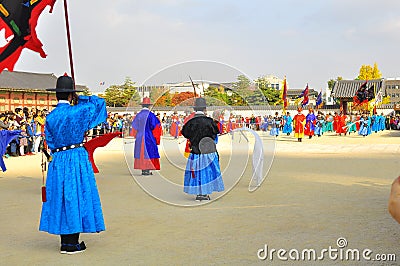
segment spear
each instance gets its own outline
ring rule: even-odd
[[[194,92],[194,98],[198,97],[196,95],[196,90],[195,85],[191,77],[190,78],[190,74],[189,76]]]

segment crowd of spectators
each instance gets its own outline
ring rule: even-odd
[[[4,157],[33,155],[39,152],[45,141],[44,130],[46,116],[48,112],[46,109],[40,110],[37,108],[16,108],[13,112],[11,111],[0,113],[0,130],[20,130],[19,137],[12,141],[8,146]],[[247,116],[229,114],[229,116],[225,116],[223,112],[214,112],[210,115],[218,122],[221,131],[229,131],[238,127],[247,127],[256,130],[268,130],[266,125],[270,125],[273,118],[272,116],[266,116],[262,117],[253,115]],[[99,125],[87,133],[87,139],[93,138],[107,133],[116,132],[122,132],[122,137],[132,136],[132,122],[136,114],[124,113],[126,114],[109,113],[107,121]],[[164,135],[173,135],[171,128],[175,126],[180,129],[189,115],[189,113],[181,114],[169,112],[171,113],[156,114],[162,125]],[[386,129],[400,130],[400,115],[391,114],[385,117]],[[334,120],[327,114],[326,121]]]
[[[13,157],[37,154],[36,153],[40,151],[40,146],[43,145],[43,141],[45,118],[47,113],[47,109],[40,110],[36,108],[16,108],[13,112],[11,111],[0,113],[0,130],[19,130],[20,132],[19,137],[13,140],[8,146],[6,152],[5,157],[13,156]]]

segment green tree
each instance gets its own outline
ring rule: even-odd
[[[130,77],[126,77],[125,80],[124,84],[121,85],[120,88],[122,90],[123,98],[123,106],[127,106],[128,103],[133,106],[141,104],[140,103],[140,97],[134,82],[132,81]]]
[[[123,101],[123,95],[122,91],[119,87],[118,85],[112,85],[105,90],[104,98],[106,102],[107,106],[116,107],[121,107],[124,105],[125,101]]]
[[[218,106],[225,105],[225,104],[229,105],[234,104],[225,92],[223,87],[221,87],[211,86],[204,90],[204,95],[207,99],[207,104],[211,106]]]
[[[250,79],[243,75],[239,75],[237,79],[238,81],[234,83],[233,84],[233,91],[235,95],[234,99],[236,100],[235,105],[257,105],[263,103],[263,98],[264,100],[263,94],[251,81]]]
[[[264,77],[258,77],[255,81],[255,82],[269,104],[274,104],[274,105],[278,104],[282,104],[283,102],[281,98],[281,91],[278,90],[273,88],[272,87],[269,81]]]
[[[332,90],[334,85],[336,81],[342,80],[344,79],[340,76],[339,76],[335,79],[337,80],[331,79],[327,82],[328,86],[329,89]]]
[[[140,97],[134,84],[136,84],[128,77],[126,77],[125,82],[121,85],[112,85],[105,90],[105,92],[104,97],[108,106],[119,107],[123,107],[128,105],[128,103],[131,105],[136,105],[140,104]]]

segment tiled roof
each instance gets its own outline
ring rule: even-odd
[[[32,90],[44,90],[44,91],[48,88],[54,88],[57,80],[57,77],[53,74],[33,73],[27,72],[11,71],[3,70],[0,74],[0,89],[9,89]],[[76,85],[77,88],[82,89],[86,87],[81,85]]]
[[[332,94],[333,94],[335,98],[351,98],[355,96],[356,92],[359,88],[365,81],[366,80],[339,80],[341,81],[336,81],[332,90]],[[382,87],[383,79],[377,79],[375,80],[369,80],[367,83],[367,88],[369,88],[374,85],[375,85],[376,91],[379,91]]]

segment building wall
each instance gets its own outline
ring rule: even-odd
[[[384,89],[386,90],[386,95],[391,97],[390,98],[391,103],[395,104],[400,103],[400,78],[394,78],[392,79],[390,78],[386,79],[385,79],[384,85]]]
[[[14,91],[0,90],[0,112],[9,111],[14,111],[18,107],[26,107],[30,108],[34,107],[40,109],[40,110],[44,109],[51,110],[55,107],[51,106],[54,105],[58,102],[57,101],[54,93],[50,93],[42,92],[44,93],[37,92],[33,92],[28,90],[24,91]]]

